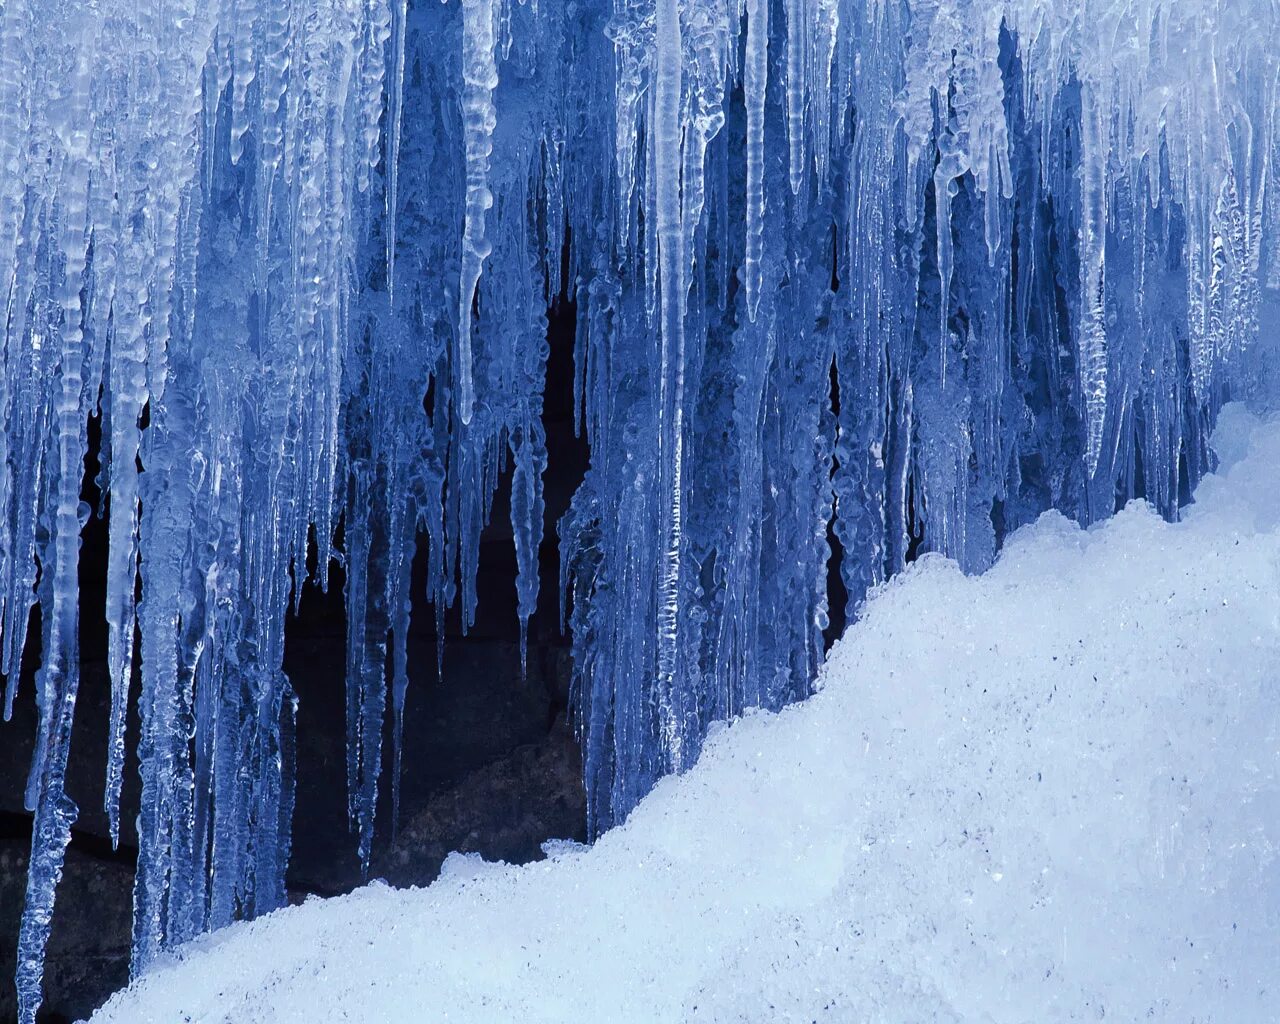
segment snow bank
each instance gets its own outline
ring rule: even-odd
[[[949,561],[927,557],[871,600],[861,621],[832,652],[819,695],[778,715],[753,714],[718,733],[693,771],[660,784],[627,821],[589,849],[558,845],[546,861],[518,868],[455,856],[428,890],[398,891],[376,884],[343,898],[308,903],[194,942],[108,1002],[93,1022],[314,1022],[771,1021],[996,1022],[1096,1021],[1273,1022],[1280,1001],[1280,430],[1231,407],[1224,413],[1217,443],[1224,469],[1204,482],[1181,524],[1169,526],[1139,504],[1086,533],[1053,513],[1014,536],[991,572],[967,579]]]

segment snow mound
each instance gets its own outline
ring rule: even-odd
[[[455,856],[430,888],[400,892],[377,883],[341,899],[315,900],[193,942],[104,1005],[93,1022],[475,1022],[848,1021],[853,1022],[1274,1021],[1280,988],[1280,426],[1228,408],[1216,439],[1223,466],[1202,484],[1182,523],[1168,525],[1139,503],[1088,532],[1051,513],[1015,535],[989,573],[965,578],[950,561],[928,556],[878,593],[829,659],[818,696],[776,715],[755,713],[716,733],[695,769],[662,782],[625,822],[589,849],[554,843],[545,862],[518,867]]]

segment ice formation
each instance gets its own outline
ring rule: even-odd
[[[660,783],[627,820],[588,849],[557,843],[547,861],[518,867],[456,855],[429,889],[402,891],[376,885],[334,900],[314,900],[189,944],[104,1005],[91,1024],[309,1024],[313,1021],[482,1024],[717,1022],[721,1024],[1009,1024],[1114,1021],[1165,1024],[1259,1024],[1274,1020],[1280,975],[1280,620],[1275,599],[1280,586],[1280,423],[1261,424],[1230,406],[1214,443],[1230,469],[1205,479],[1186,521],[1170,526],[1139,502],[1087,532],[1053,511],[1015,533],[990,572],[965,577],[952,562],[930,555],[881,589],[823,667],[817,696],[775,714],[753,713],[713,736],[693,770]]]
[[[549,302],[577,305],[577,397],[592,466],[559,530],[593,833],[622,818],[663,774],[692,764],[713,721],[806,695],[821,663],[831,520],[851,611],[916,550],[947,553],[971,571],[989,566],[1005,534],[1051,507],[1088,524],[1139,492],[1167,516],[1207,467],[1205,441],[1220,402],[1242,383],[1262,304],[1280,287],[1276,161],[1280,14],[1269,0],[408,0],[3,0],[0,4],[0,256],[6,305],[0,371],[0,660],[9,711],[32,606],[41,609],[40,729],[25,800],[37,816],[17,978],[24,1021],[34,1018],[56,880],[77,807],[63,785],[79,665],[77,577],[79,531],[89,515],[111,514],[107,621],[114,693],[106,807],[116,830],[131,665],[141,662],[141,802],[134,969],[197,932],[281,905],[292,802],[294,695],[281,669],[285,612],[308,578],[326,586],[333,558],[347,566],[349,807],[362,857],[371,844],[383,764],[382,721],[403,712],[411,557],[421,536],[429,548],[429,601],[474,619],[479,539],[501,479],[509,472],[521,620],[536,604],[547,448],[541,420]],[[101,416],[103,509],[80,501],[88,420]]]

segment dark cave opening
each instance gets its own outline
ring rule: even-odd
[[[538,606],[529,623],[527,673],[522,681],[515,585],[516,565],[508,514],[510,472],[503,477],[481,545],[477,621],[464,636],[457,607],[445,617],[443,675],[437,674],[435,613],[426,600],[425,539],[421,537],[414,572],[399,822],[391,826],[391,718],[388,714],[371,876],[401,885],[430,883],[446,855],[455,850],[515,862],[536,859],[546,839],[586,839],[585,810],[578,746],[568,711],[570,643],[559,627],[557,523],[587,470],[587,442],[574,434],[573,398],[575,307],[562,299],[548,310],[549,355],[543,420],[549,453]],[[54,915],[40,1021],[55,1024],[85,1017],[128,980],[133,874],[137,853],[134,820],[138,809],[136,672],[131,694],[119,848],[112,849],[103,802],[110,692],[105,617],[108,522],[93,514],[83,529],[79,570],[81,679],[68,772],[68,790],[79,806]],[[298,696],[298,781],[288,885],[290,901],[349,891],[364,880],[347,820],[345,749],[345,617],[342,568],[334,566],[326,593],[310,583],[286,625],[285,669]],[[14,975],[18,926],[24,902],[32,820],[22,801],[36,730],[35,675],[40,663],[40,612],[31,614],[14,709],[0,752],[0,1020],[16,1014]],[[96,483],[102,424],[90,420],[82,500],[98,511],[102,500]]]

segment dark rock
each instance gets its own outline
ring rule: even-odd
[[[111,993],[128,982],[133,868],[127,856],[106,859],[84,853],[74,846],[68,852],[58,894],[44,976],[45,1001],[39,1020],[45,1024],[81,1020],[93,1012]],[[14,980],[18,926],[24,902],[30,839],[10,838],[0,840],[0,932],[6,937],[0,944],[0,1021],[16,1019],[16,995]]]
[[[373,874],[397,886],[425,885],[435,878],[445,857],[453,851],[482,854],[486,859],[520,863],[541,858],[541,844],[549,838],[585,840],[585,800],[581,786],[577,745],[569,729],[560,723],[544,743],[522,747],[460,779],[455,785],[434,795],[421,810],[404,823],[393,841],[374,861]]]

